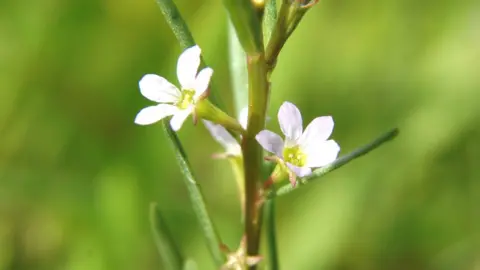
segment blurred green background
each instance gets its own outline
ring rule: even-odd
[[[310,186],[278,199],[278,231],[282,269],[480,269],[480,120],[480,2],[472,0],[449,1],[377,0],[323,0],[306,17],[282,52],[273,79],[269,128],[278,131],[276,113],[282,101],[289,100],[301,108],[306,123],[319,115],[332,115],[336,123],[334,138],[346,153],[395,126],[402,130],[399,138]],[[140,95],[137,82],[145,73],[158,73],[175,82],[176,60],[181,51],[153,0],[138,1],[48,0],[26,2],[7,0],[0,3],[0,269],[162,269],[148,227],[148,204],[157,201],[185,254],[197,260],[200,269],[213,269],[171,150],[159,125],[141,127],[132,123],[136,113],[151,103]],[[221,150],[202,126],[195,127],[188,121],[179,133],[203,188],[214,219],[226,244],[235,249],[242,234],[239,205],[228,162],[210,160],[210,154]],[[179,1],[178,5],[211,67],[222,97],[232,110],[227,57],[226,15],[220,1]]]

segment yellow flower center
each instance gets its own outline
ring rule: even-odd
[[[297,146],[289,147],[285,147],[283,151],[283,156],[285,161],[294,165],[298,167],[303,167],[306,163],[306,157],[305,153],[303,153],[298,145]]]
[[[194,99],[195,91],[193,90],[182,90],[181,92],[181,96],[180,101],[175,105],[179,108],[183,110],[187,108],[190,105],[194,103]]]

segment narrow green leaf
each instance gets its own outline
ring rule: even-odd
[[[240,111],[248,105],[248,78],[246,62],[246,55],[242,48],[237,36],[234,28],[230,20],[228,32],[229,36],[229,53],[230,59],[229,63],[230,73],[232,84],[233,95],[237,119],[240,114]]]
[[[176,38],[180,45],[183,50],[193,46],[197,44],[194,39],[190,31],[181,15],[176,6],[173,0],[155,0],[160,8],[162,13],[164,16],[167,23],[172,30]],[[225,108],[222,101],[216,91],[210,90],[209,98],[212,102],[214,104],[221,109],[224,110]],[[206,66],[205,62],[202,58],[202,66]],[[215,87],[210,86],[211,89]]]
[[[295,190],[299,187],[309,183],[347,164],[355,159],[360,157],[366,154],[380,146],[385,143],[392,140],[399,134],[399,130],[396,128],[382,135],[370,143],[361,147],[360,147],[348,154],[339,158],[330,164],[324,167],[317,169],[310,175],[304,178],[300,179],[296,187],[292,187],[290,183],[285,184],[284,186],[280,187],[275,191],[270,192],[267,196],[269,199],[274,197],[283,195]]]
[[[178,248],[175,243],[169,230],[163,219],[156,203],[151,203],[150,206],[150,212],[149,212],[151,228],[155,243],[162,261],[165,270],[181,270],[183,260],[180,253]]]
[[[209,250],[215,261],[216,265],[220,267],[225,261],[225,256],[221,250],[221,242],[213,223],[208,213],[206,205],[200,186],[197,182],[194,177],[185,152],[175,132],[171,128],[167,120],[163,120],[162,122],[164,130],[172,145],[176,158],[178,164],[184,177],[183,177],[192,205],[194,211],[200,224],[204,236],[205,236]]]
[[[278,254],[277,245],[276,235],[275,210],[275,200],[267,200],[264,207],[265,215],[266,231],[267,242],[269,261],[269,270],[278,270],[279,268]]]
[[[164,16],[166,21],[172,30],[178,41],[183,50],[195,45],[196,44],[192,35],[190,31],[182,17],[173,1],[174,0],[156,0],[156,1],[162,12]]]
[[[276,0],[266,0],[265,12],[264,17],[263,26],[264,32],[263,30],[264,36],[264,43],[267,44],[269,40],[275,26],[277,18],[277,11]]]
[[[258,17],[256,12],[250,0],[224,0],[224,3],[227,10],[232,23],[235,29],[239,40],[243,48],[247,54],[255,54],[263,51],[263,38],[261,30],[261,24]]]

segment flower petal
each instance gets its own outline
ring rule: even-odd
[[[245,129],[247,129],[248,119],[248,106],[241,109],[241,110],[238,117],[238,120],[241,126]]]
[[[284,102],[281,106],[278,113],[278,119],[280,127],[286,138],[286,144],[294,144],[302,134],[303,127],[302,124],[302,117],[300,112],[297,107],[293,104],[289,102]]]
[[[267,151],[273,153],[278,157],[282,157],[283,155],[282,150],[283,152],[284,144],[282,138],[277,134],[268,130],[262,130],[255,137],[259,144]]]
[[[190,106],[189,108],[182,110],[178,110],[173,116],[170,121],[171,128],[175,131],[178,131],[182,126],[187,117],[192,113],[192,109]]]
[[[137,115],[135,119],[135,123],[141,125],[147,125],[152,124],[168,116],[175,114],[178,110],[175,106],[167,104],[159,104],[159,105],[147,107],[141,110]]]
[[[330,140],[321,142],[314,145],[310,145],[310,148],[304,150],[305,154],[307,158],[305,165],[309,167],[321,167],[326,165],[332,162],[337,158],[340,148],[338,144],[333,140]]]
[[[180,83],[183,89],[194,89],[195,85],[195,80],[197,73],[198,68],[200,64],[200,58],[201,50],[198,45],[194,46],[186,49],[179,57],[177,64],[177,76]]]
[[[241,149],[239,144],[235,138],[222,126],[218,124],[215,124],[209,121],[205,120],[203,120],[203,122],[210,133],[216,141],[222,145],[227,153],[237,156],[241,156]]]
[[[310,144],[316,145],[315,144],[322,141],[326,141],[330,136],[333,130],[334,124],[333,120],[331,116],[325,116],[321,117],[316,117],[307,127],[299,140],[299,144],[301,145],[304,150],[310,147]]]
[[[202,95],[203,95],[208,88],[212,74],[213,74],[213,69],[212,69],[208,67],[203,69],[202,69],[198,74],[195,81],[195,88],[194,86],[195,92],[194,99],[197,100]]]
[[[289,169],[294,172],[297,177],[304,177],[311,174],[312,172],[311,168],[307,167],[299,167],[291,164],[287,162],[286,164]]]
[[[172,103],[177,102],[181,95],[181,92],[172,84],[162,77],[154,74],[148,74],[143,76],[139,82],[139,86],[141,94],[148,99],[155,102],[162,103]]]

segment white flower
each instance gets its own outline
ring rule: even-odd
[[[152,101],[159,103],[158,105],[146,107],[139,112],[135,119],[135,123],[141,125],[148,125],[156,122],[168,116],[173,115],[170,121],[171,128],[176,131],[180,129],[183,123],[186,119],[194,110],[196,102],[200,100],[207,90],[213,71],[210,67],[202,69],[197,75],[197,71],[200,64],[201,49],[196,45],[185,50],[179,57],[177,64],[177,76],[182,89],[180,90],[164,78],[154,74],[147,74],[140,80],[139,85],[140,91],[143,96]]]
[[[203,120],[206,127],[216,141],[221,144],[225,151],[225,156],[232,156],[237,157],[242,156],[241,146],[235,138],[222,126],[218,124],[215,124],[207,120]],[[242,127],[246,130],[248,118],[248,107],[241,109],[239,116],[239,122]]]
[[[268,130],[263,130],[256,135],[256,139],[265,150],[272,153],[285,162],[289,169],[298,177],[303,177],[312,173],[312,168],[325,166],[336,159],[340,149],[339,145],[333,140],[327,140],[330,136],[333,130],[334,124],[332,117],[328,116],[318,117],[313,120],[303,132],[302,117],[300,112],[296,106],[289,102],[284,102],[280,108],[278,114],[278,120],[282,131],[285,136],[285,141],[278,135]]]

